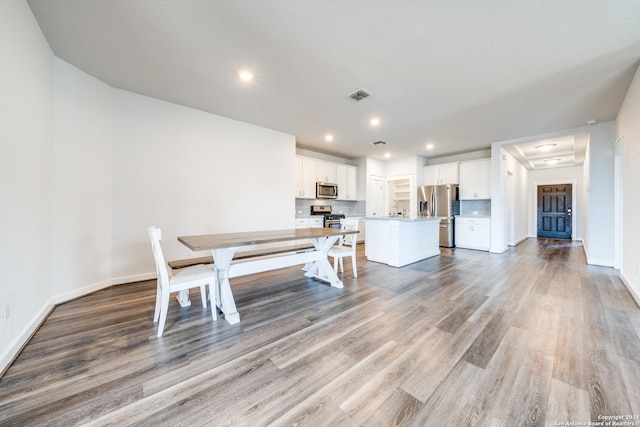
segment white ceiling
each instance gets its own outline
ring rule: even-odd
[[[115,87],[296,135],[299,147],[350,158],[369,156],[380,159],[387,150],[393,158],[415,155],[435,157],[488,148],[490,143],[584,126],[589,119],[614,120],[640,58],[640,2],[636,0],[521,0],[445,1],[357,0],[279,0],[275,1],[215,0],[28,0],[55,55]],[[349,94],[363,87],[373,94],[359,103],[348,98]],[[250,84],[239,82],[238,70],[247,68],[256,76]],[[381,123],[376,129],[368,124],[371,117],[380,117]],[[327,132],[336,136],[331,144],[323,139]],[[380,139],[388,144],[376,146],[370,144]],[[429,141],[436,146],[429,152],[425,147]]]
[[[529,170],[534,170],[558,167],[565,167],[582,165],[584,161],[588,137],[588,131],[581,131],[558,137],[515,144],[505,145],[504,148],[514,157]],[[548,150],[542,150],[545,146]]]

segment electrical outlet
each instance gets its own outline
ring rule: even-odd
[[[191,249],[187,248],[185,248],[185,254],[188,256],[193,254],[193,251]]]

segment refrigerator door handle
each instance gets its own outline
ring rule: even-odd
[[[435,211],[435,192],[434,190],[431,194],[431,216],[434,217],[436,212]]]

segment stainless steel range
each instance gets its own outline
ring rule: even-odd
[[[340,220],[345,218],[345,214],[332,214],[331,211],[332,210],[331,206],[325,205],[311,205],[311,215],[323,215],[324,220],[323,225],[326,228],[335,228],[339,229],[341,227]]]

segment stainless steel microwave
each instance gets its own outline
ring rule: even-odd
[[[316,199],[337,199],[338,195],[338,185],[333,183],[317,182],[316,185]]]

